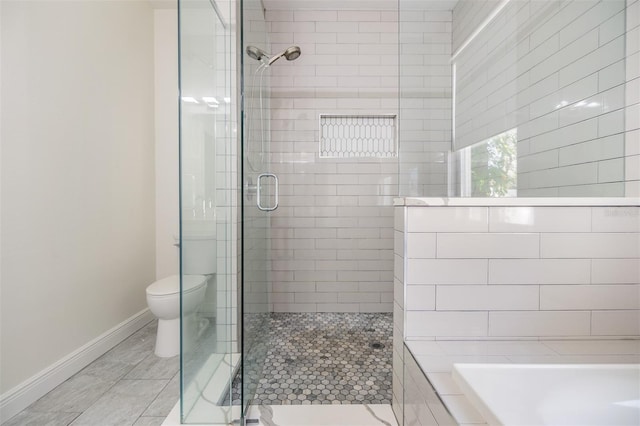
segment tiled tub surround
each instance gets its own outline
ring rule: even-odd
[[[600,199],[601,206],[557,206],[543,205],[547,200],[530,199],[532,206],[509,206],[509,201],[502,201],[502,205],[484,206],[408,206],[395,208],[406,215],[404,239],[405,249],[404,272],[406,339],[462,337],[466,338],[639,336],[640,240],[640,210],[637,199]],[[582,200],[551,200],[556,204],[578,203]],[[527,203],[522,198],[517,203]]]
[[[640,272],[640,204],[638,199],[627,198],[603,199],[480,199],[408,198],[397,200],[395,211],[395,255],[393,405],[397,416],[408,415],[406,389],[412,385],[406,374],[407,362],[403,345],[405,340],[424,372],[449,372],[452,362],[548,362],[563,351],[550,352],[539,346],[528,352],[527,341],[589,339],[584,345],[597,344],[591,340],[638,338],[640,334],[639,292]],[[494,350],[479,358],[448,359],[451,354],[435,349],[446,340],[523,340],[524,349],[508,354],[525,356],[507,358]],[[553,362],[636,362],[626,355],[633,354],[610,340],[606,340],[593,358],[588,352],[573,351],[571,358]],[[557,342],[558,346],[579,344]],[[419,386],[419,376],[412,379]]]
[[[470,400],[453,379],[451,374],[454,363],[544,364],[640,364],[640,340],[613,340],[541,340],[463,341],[457,340],[443,341],[410,341],[406,343],[404,358],[405,390],[404,418],[406,425],[420,425],[485,424],[485,420]],[[522,383],[523,395],[527,388],[527,383]]]

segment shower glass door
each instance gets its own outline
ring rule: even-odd
[[[256,46],[265,51],[269,51],[263,6],[261,0],[243,0],[241,4],[242,24],[241,63],[243,83],[242,134],[242,218],[243,234],[242,303],[242,402],[243,414],[247,415],[260,379],[268,348],[270,304],[269,296],[271,283],[270,238],[270,219],[272,212],[277,206],[277,178],[269,172],[270,153],[269,148],[270,135],[269,128],[269,69],[264,67],[262,63],[246,55],[246,46]]]
[[[227,425],[240,418],[239,406],[233,407],[234,392],[232,384],[240,361],[238,335],[237,232],[239,211],[237,205],[237,145],[234,136],[236,98],[232,95],[235,82],[231,72],[231,64],[233,40],[230,6],[228,2],[204,0],[179,0],[178,7],[180,106],[180,225],[181,275],[181,384],[180,415],[182,424]],[[194,282],[200,282],[206,278],[206,291],[195,291],[192,287]]]

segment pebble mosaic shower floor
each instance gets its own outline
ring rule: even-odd
[[[266,358],[253,402],[257,405],[351,404],[391,404],[392,393],[392,313],[274,313],[270,315]],[[240,373],[233,382],[232,394],[233,404],[240,404]]]

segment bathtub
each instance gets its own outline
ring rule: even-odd
[[[451,375],[466,396],[490,425],[604,425],[609,426],[640,425],[640,364],[455,364]]]

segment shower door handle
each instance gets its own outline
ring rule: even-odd
[[[275,174],[271,173],[263,173],[258,176],[257,181],[257,192],[256,196],[257,204],[258,209],[262,211],[273,211],[278,208],[279,200],[279,183],[278,178]],[[270,177],[274,179],[275,189],[275,202],[273,206],[263,206],[261,203],[261,195],[262,179],[265,178],[270,178]]]

